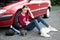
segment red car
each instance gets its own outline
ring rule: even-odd
[[[51,7],[51,5],[50,0],[1,0],[0,3],[0,27],[3,27],[13,25],[14,27],[18,27],[19,23],[18,22],[18,16],[20,12],[20,9],[25,5],[27,5],[31,10],[35,18],[37,18],[39,16],[43,15],[45,17],[49,17],[49,10]]]

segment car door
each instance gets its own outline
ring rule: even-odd
[[[39,16],[45,14],[46,10],[43,10],[43,9],[47,9],[48,6],[48,3],[45,2],[42,2],[41,0],[31,0],[28,5],[31,10],[35,18]],[[42,10],[43,10],[43,11]]]

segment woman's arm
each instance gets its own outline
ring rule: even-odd
[[[29,7],[26,8],[28,9],[30,14],[33,19],[34,19],[34,17]]]

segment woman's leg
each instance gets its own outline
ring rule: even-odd
[[[41,17],[39,17],[37,18],[38,22],[39,22],[43,23],[47,28],[49,26],[45,20]]]
[[[47,28],[48,26],[48,28],[47,32],[52,31],[59,31],[53,27],[52,27],[49,25],[47,23],[42,17],[38,17],[37,19],[39,23],[40,22],[43,23]]]
[[[44,29],[42,32],[40,29],[40,25],[38,24],[38,20],[36,19],[34,20],[28,25],[27,25],[25,29],[27,29],[32,30],[35,26],[38,30],[40,35],[45,37],[49,37],[51,36],[46,33],[44,33]],[[40,22],[40,21],[39,20],[39,22]]]
[[[26,26],[25,29],[29,30],[33,30],[35,27],[39,30],[37,31],[40,31],[40,25],[38,23],[37,19],[33,19],[35,20],[31,21],[31,23]]]
[[[33,19],[30,24],[29,24],[23,29],[28,30],[33,30],[35,27],[35,23],[34,25]]]

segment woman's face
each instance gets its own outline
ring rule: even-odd
[[[27,8],[24,8],[22,9],[23,13],[27,13]]]

